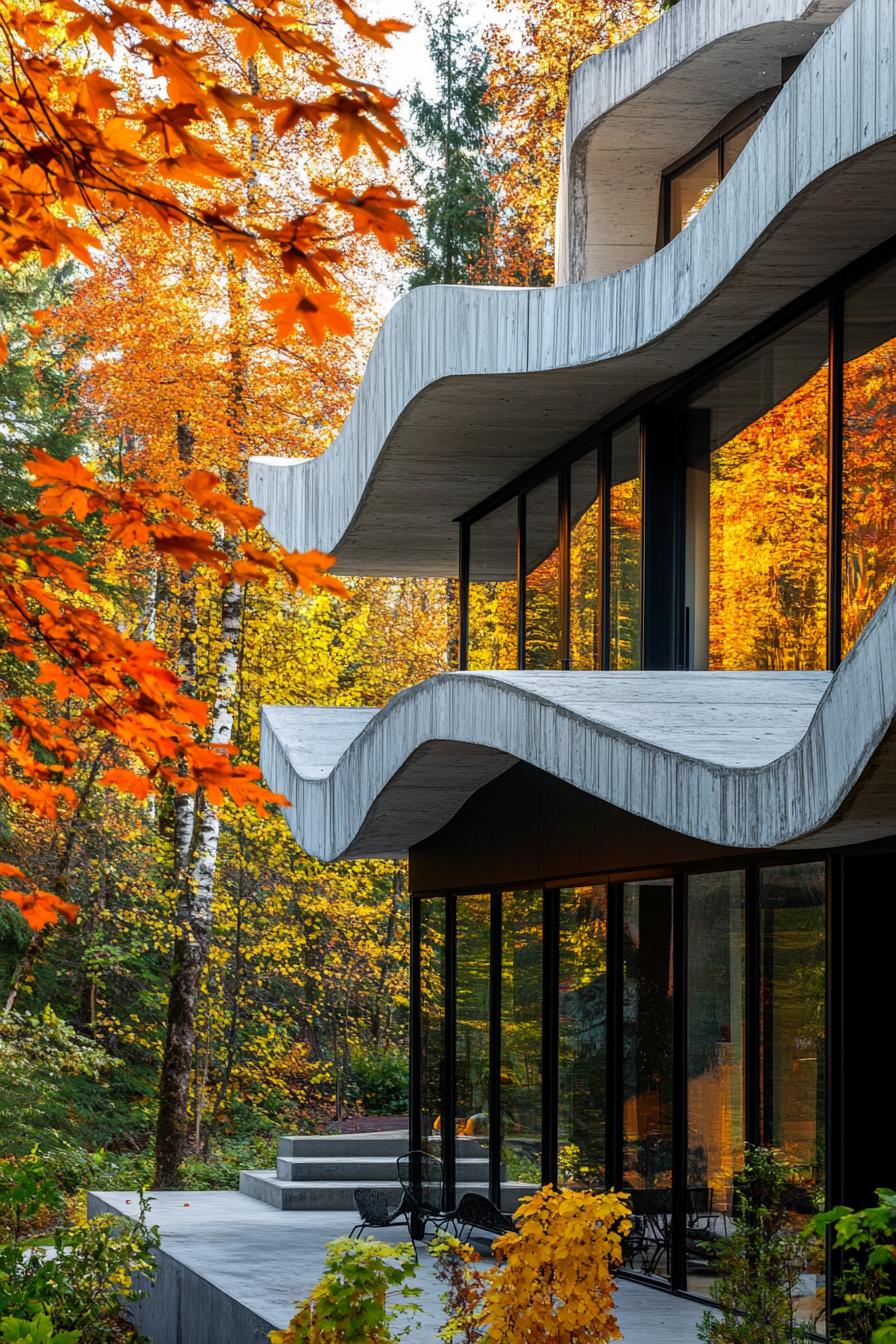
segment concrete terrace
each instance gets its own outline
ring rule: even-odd
[[[348,1232],[356,1220],[352,1213],[335,1211],[286,1213],[233,1191],[200,1192],[163,1192],[152,1195],[151,1221],[159,1227],[162,1240],[156,1289],[139,1307],[135,1324],[156,1344],[264,1344],[269,1330],[286,1326],[295,1300],[304,1296],[322,1274],[326,1243]],[[696,1328],[704,1309],[698,1304],[628,1281],[620,1281],[618,1297],[619,1317],[626,1344],[696,1344]],[[429,1256],[421,1247],[419,1283],[423,1288],[422,1307],[408,1336],[409,1344],[437,1344],[437,1332],[443,1322]],[[132,1215],[138,1202],[135,1192],[102,1192],[89,1195],[90,1214],[110,1212]],[[386,1240],[402,1240],[399,1228],[379,1233]]]

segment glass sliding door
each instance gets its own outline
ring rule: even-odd
[[[553,476],[525,496],[526,580],[525,607],[525,667],[536,669],[559,669],[561,665],[560,636],[560,571],[558,537],[559,507],[559,484],[557,476]]]
[[[457,1135],[487,1138],[489,1131],[489,1076],[490,1056],[489,1043],[490,897],[486,894],[457,897],[456,932],[456,1031],[455,1054],[455,1126]]]
[[[843,508],[842,605],[843,653],[848,652],[896,578],[896,263],[891,263],[845,293],[843,421]]]
[[[605,1189],[606,1137],[607,1003],[607,890],[605,885],[563,889],[559,894],[559,911],[558,1154],[558,1175],[561,1184],[593,1190]]]
[[[639,669],[641,662],[642,487],[641,479],[640,422],[635,420],[612,435],[610,456],[609,529],[609,665],[610,669]]]
[[[673,1150],[673,892],[671,879],[624,883],[622,896],[623,940],[623,1007],[622,1032],[623,1064],[622,1127],[623,1186],[632,1191],[632,1210],[636,1220],[636,1234],[632,1244],[636,1269],[663,1278],[670,1277]]]
[[[518,663],[517,558],[518,503],[513,499],[471,525],[469,535],[468,635],[467,664],[470,670],[515,669]]]
[[[442,1121],[445,1073],[444,1043],[445,1021],[445,901],[441,898],[430,898],[419,901],[420,945],[420,1080],[421,1136],[424,1147],[439,1153]]]
[[[760,869],[759,880],[761,992],[760,1033],[761,1141],[777,1150],[789,1167],[791,1216],[798,1226],[806,1223],[823,1199],[825,1172],[825,985],[826,875],[824,862],[815,862]],[[803,1280],[800,1308],[805,1319],[814,1319],[824,1303],[822,1266],[809,1266]]]
[[[541,1185],[542,1131],[542,1092],[543,952],[542,923],[543,899],[541,890],[505,892],[502,897],[500,1093],[502,1184],[508,1208],[515,1199]]]
[[[687,886],[687,1236],[687,1287],[692,1291],[706,1294],[713,1274],[712,1249],[717,1237],[727,1235],[733,1210],[733,1179],[744,1163],[745,1121],[745,875],[743,871],[690,875]]]
[[[570,667],[574,670],[593,670],[601,667],[601,550],[602,540],[599,453],[595,450],[571,464],[570,471]]]

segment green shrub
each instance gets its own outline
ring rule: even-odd
[[[14,1317],[5,1317],[0,1320],[0,1343],[5,1344],[78,1344],[80,1336],[78,1331],[56,1331],[49,1317],[40,1312],[29,1319]]]
[[[697,1329],[700,1340],[707,1344],[805,1344],[816,1337],[812,1325],[796,1320],[796,1301],[801,1277],[817,1244],[810,1231],[794,1227],[787,1199],[793,1187],[794,1172],[775,1150],[757,1146],[748,1147],[743,1170],[735,1177],[736,1209],[731,1236],[718,1240],[713,1261],[718,1275],[710,1293],[722,1312],[719,1318],[707,1312]]]
[[[63,1193],[40,1155],[35,1152],[21,1159],[6,1159],[0,1166],[0,1319],[7,1319],[31,1325],[36,1331],[35,1319],[42,1314],[48,1317],[55,1331],[68,1332],[82,1344],[115,1344],[134,1335],[123,1315],[123,1307],[144,1295],[132,1280],[138,1275],[151,1282],[156,1272],[153,1252],[159,1243],[157,1230],[147,1227],[148,1202],[141,1194],[136,1220],[107,1215],[66,1227],[55,1227],[48,1239],[54,1254],[45,1256],[33,1238],[47,1221],[57,1220],[64,1207]],[[48,1344],[40,1335],[34,1343]]]
[[[836,1304],[832,1314],[831,1344],[866,1344],[896,1344],[896,1297],[893,1292],[896,1263],[896,1192],[882,1187],[876,1191],[878,1203],[874,1208],[857,1211],[842,1205],[818,1216],[813,1222],[813,1230],[821,1236],[832,1227],[834,1248],[843,1253],[843,1269],[834,1284],[833,1294]]]
[[[358,1240],[345,1237],[332,1241],[327,1248],[324,1275],[306,1298],[297,1304],[297,1311],[286,1330],[270,1332],[271,1344],[393,1344],[406,1330],[397,1333],[391,1328],[407,1313],[418,1309],[416,1303],[406,1300],[419,1296],[421,1290],[410,1285],[417,1267],[414,1249],[410,1243],[389,1245],[369,1237]],[[393,1303],[388,1297],[400,1289],[400,1299]]]
[[[409,1076],[407,1056],[399,1051],[388,1050],[378,1052],[372,1051],[355,1056],[351,1063],[348,1091],[349,1099],[358,1102],[367,1115],[403,1115],[407,1113]]]

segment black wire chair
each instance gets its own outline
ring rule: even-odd
[[[421,1225],[425,1233],[426,1224],[431,1223],[438,1229],[444,1228],[449,1220],[444,1210],[444,1174],[442,1161],[430,1153],[420,1150],[412,1150],[397,1159],[397,1172],[402,1191],[402,1202],[408,1208],[411,1219]]]
[[[476,1230],[497,1235],[516,1230],[516,1225],[513,1219],[502,1211],[486,1196],[473,1192],[467,1192],[461,1198],[457,1206],[446,1218],[452,1222],[461,1240],[466,1240],[465,1234]]]
[[[351,1238],[359,1237],[367,1228],[381,1229],[403,1222],[407,1228],[410,1241],[414,1242],[411,1226],[411,1209],[403,1193],[397,1205],[390,1203],[384,1191],[370,1188],[358,1188],[353,1193],[353,1201],[362,1221],[354,1227],[349,1234]]]

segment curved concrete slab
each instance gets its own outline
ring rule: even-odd
[[[837,673],[541,673],[445,673],[398,695],[381,712],[266,707],[262,714],[261,763],[268,785],[292,801],[285,814],[298,843],[318,858],[397,856],[445,824],[474,792],[517,761],[524,761],[610,804],[671,830],[719,845],[747,849],[857,842],[896,831],[896,748],[890,732],[896,712],[896,589],[887,598]]]
[[[681,374],[896,232],[896,7],[891,0],[855,0],[810,51],[709,203],[682,235],[634,268],[581,284],[538,290],[438,287],[413,290],[395,306],[380,331],[353,408],[333,446],[313,461],[257,457],[250,465],[250,491],[272,534],[291,549],[319,548],[336,555],[339,573],[446,576],[457,572],[455,517],[644,388]]]
[[[731,110],[752,97],[781,85],[783,57],[802,57],[849,4],[851,0],[728,0],[724,3],[704,2],[678,5],[634,37],[584,62],[573,75],[565,125],[556,221],[556,284],[579,282],[635,265],[653,252],[656,244],[661,173],[696,146]]]

